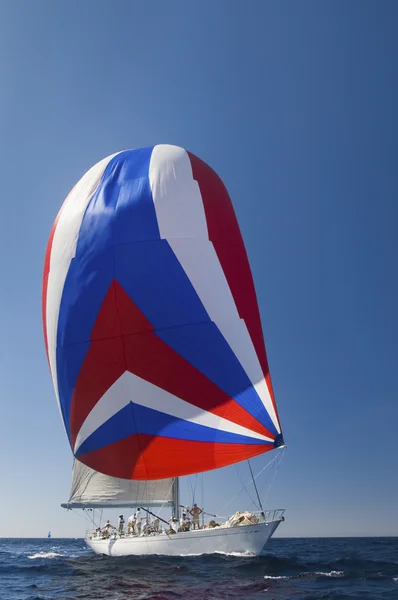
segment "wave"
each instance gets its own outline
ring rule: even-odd
[[[242,558],[257,558],[257,555],[253,553],[248,551],[242,552],[228,552],[218,551],[213,553],[219,555],[235,557]]]
[[[348,597],[354,600],[392,598],[398,592],[398,539],[375,544],[372,540],[317,541],[273,540],[261,556],[256,557],[246,553],[223,553],[208,555],[172,557],[164,556],[128,556],[115,558],[92,554],[82,541],[62,540],[50,543],[40,540],[22,540],[0,541],[0,580],[5,576],[10,583],[7,597],[22,600],[63,600],[67,598],[149,598],[160,600],[199,600],[214,598],[254,600],[259,597],[289,600],[311,600],[317,599],[341,600]],[[0,588],[0,598],[6,597]]]
[[[315,575],[331,577],[340,577],[344,576],[344,571],[337,571],[333,570],[329,572],[315,572]]]
[[[30,559],[51,559],[65,556],[66,555],[54,552],[40,552],[27,557]]]
[[[315,577],[313,576],[322,577],[344,577],[344,571],[335,571],[333,570],[328,572],[319,571],[311,572],[303,572],[296,575],[286,576],[264,575],[264,579],[278,580],[281,579],[293,579]]]

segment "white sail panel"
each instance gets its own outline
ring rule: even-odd
[[[98,472],[75,460],[74,462],[70,495],[68,503],[61,505],[65,508],[128,507],[140,506],[145,507],[171,505],[173,498],[173,478],[150,481],[128,480],[108,476]]]
[[[133,395],[135,405],[143,406],[166,414],[182,420],[222,431],[272,443],[273,440],[210,412],[198,411],[197,407],[177,397],[130,372],[125,371],[121,377],[108,389],[89,414],[82,426],[76,440],[75,447],[75,452],[85,440],[101,426],[130,403],[130,399]]]

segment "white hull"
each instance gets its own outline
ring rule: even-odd
[[[160,535],[111,539],[85,539],[88,546],[96,553],[111,556],[146,555],[158,555],[177,556],[222,553],[245,553],[258,555],[277,528],[281,519],[269,522],[237,527],[207,529],[175,534],[170,536],[164,534]]]

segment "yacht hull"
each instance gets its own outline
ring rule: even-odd
[[[260,554],[265,545],[277,528],[281,519],[269,522],[237,527],[205,529],[171,535],[163,534],[147,536],[106,539],[87,538],[86,543],[95,553],[111,556],[146,555],[156,555],[179,556],[221,553],[244,553],[254,555]]]

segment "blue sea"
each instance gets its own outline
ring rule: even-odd
[[[112,558],[93,555],[81,539],[0,539],[0,600],[66,600],[89,599],[126,600],[174,600],[179,598],[190,600],[222,600],[226,599],[267,600],[398,600],[398,538],[331,538],[325,539],[271,539],[262,557],[216,555],[191,557],[134,557]]]

